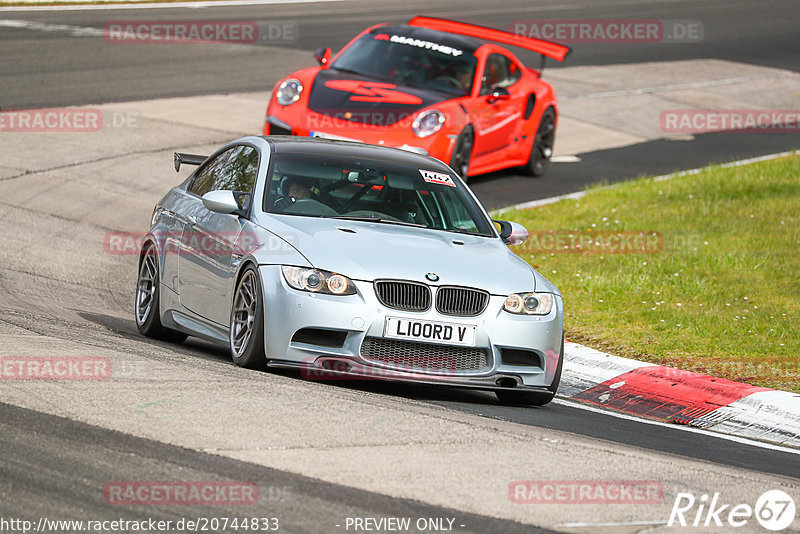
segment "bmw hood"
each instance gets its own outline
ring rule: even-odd
[[[430,283],[425,274],[432,273],[439,277],[437,284],[467,286],[486,290],[495,295],[534,290],[558,292],[553,285],[512,252],[498,239],[390,224],[289,216],[282,216],[272,229],[298,250],[314,267],[342,274],[356,280],[399,279]]]
[[[310,92],[308,107],[313,111],[332,117],[337,120],[361,123],[377,126],[389,126],[410,116],[424,108],[455,97],[444,93],[377,80],[351,73],[341,71],[331,68],[318,72]]]

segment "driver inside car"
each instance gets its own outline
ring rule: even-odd
[[[297,199],[297,200],[310,198],[312,193],[311,188],[300,181],[296,180],[291,182],[287,192],[289,197]]]
[[[472,86],[473,76],[473,71],[468,65],[462,65],[457,67],[454,78],[460,83],[464,90],[464,94],[469,94]]]
[[[311,199],[313,192],[312,190],[313,184],[311,180],[298,177],[284,175],[280,180],[280,184],[277,191],[279,198],[274,202],[274,207],[282,211],[297,201],[304,199]]]

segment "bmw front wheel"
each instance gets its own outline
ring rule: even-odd
[[[236,286],[231,311],[230,332],[229,336],[232,359],[236,365],[247,368],[256,369],[266,369],[266,359],[264,349],[264,310],[262,290],[258,273],[254,267],[248,266],[244,270]]]

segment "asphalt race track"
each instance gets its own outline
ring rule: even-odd
[[[72,516],[77,507],[99,518],[115,518],[123,514],[113,513],[94,488],[111,480],[137,480],[147,476],[178,480],[190,478],[200,480],[240,480],[257,481],[265,498],[257,510],[248,510],[249,514],[261,517],[278,517],[283,526],[293,532],[321,532],[321,518],[370,517],[441,517],[458,518],[459,531],[479,533],[552,532],[509,521],[480,516],[318,481],[304,477],[143,439],[3,404],[0,425],[4,454],[4,481],[15,488],[14,506],[0,510],[4,517],[43,515],[51,518]],[[139,521],[154,517],[165,520],[179,521],[183,515],[168,505],[146,510],[127,509],[126,518]],[[191,509],[196,517],[233,517],[242,513],[234,506],[205,506]],[[105,458],[102,464],[92,461],[96,457]],[[60,464],[62,458],[70,458],[68,465]],[[333,531],[334,523],[327,525]]]
[[[406,1],[346,1],[189,8],[46,11],[0,10],[0,109],[90,105],[124,110],[157,109],[160,120],[142,112],[139,129],[85,134],[17,134],[0,131],[0,338],[0,356],[101,356],[111,358],[114,372],[110,380],[77,383],[0,381],[0,519],[168,519],[233,516],[280,517],[281,532],[346,532],[345,519],[356,517],[452,518],[458,532],[672,532],[666,523],[677,493],[722,494],[727,503],[753,503],[767,490],[782,489],[800,498],[800,455],[797,451],[590,411],[559,399],[546,408],[504,407],[490,393],[395,384],[305,382],[293,373],[258,373],[234,367],[226,351],[193,339],[178,345],[149,340],[137,334],[132,312],[136,257],[104,252],[102,242],[109,231],[144,231],[153,203],[177,181],[168,155],[182,147],[204,152],[244,132],[217,119],[231,104],[230,116],[260,108],[251,124],[261,124],[266,92],[290,70],[314,64],[310,52],[321,46],[339,47],[365,26],[381,21],[401,22],[417,14],[457,18],[505,29],[515,19],[673,19],[700,21],[705,31],[701,43],[576,43],[564,66],[550,65],[545,73],[572,90],[570,69],[714,59],[730,70],[739,65],[800,73],[796,2],[598,1],[552,2],[515,0],[503,2]],[[797,133],[709,133],[668,140],[644,132],[636,142],[575,152],[575,161],[555,161],[544,178],[531,180],[510,170],[473,179],[471,186],[488,208],[578,191],[588,184],[670,172],[797,149]],[[98,33],[109,20],[256,20],[259,24],[296,23],[296,40],[206,46],[108,45]],[[259,502],[252,506],[110,505],[102,489],[113,481],[249,481],[259,486]],[[663,500],[648,504],[516,504],[509,500],[509,484],[517,480],[654,480],[663,485]],[[583,105],[577,89],[562,103],[565,110]],[[620,131],[629,132],[637,117],[619,116]],[[221,106],[212,110],[191,108],[205,97]],[[800,84],[790,92],[779,86],[787,102],[800,97]],[[738,532],[763,532],[754,521]]]
[[[364,27],[379,22],[403,22],[417,14],[455,18],[506,29],[518,19],[587,19],[682,20],[699,21],[703,28],[701,43],[570,43],[573,49],[563,66],[550,61],[545,74],[566,66],[590,66],[710,58],[800,71],[800,43],[796,40],[795,5],[791,0],[771,2],[767,11],[759,3],[743,0],[718,4],[692,1],[521,2],[516,0],[490,7],[478,1],[460,2],[455,8],[450,1],[405,3],[400,9],[395,2],[333,2],[245,6],[183,11],[176,9],[0,13],[0,19],[101,30],[108,21],[165,20],[251,20],[263,27],[288,23],[293,30],[288,36],[250,45],[222,45],[209,52],[208,47],[186,46],[108,46],[103,40],[74,31],[32,30],[0,24],[0,42],[4,43],[0,64],[2,97],[0,109],[90,104],[178,96],[269,90],[279,78],[294,69],[313,65],[310,52],[324,45],[336,50]],[[530,200],[576,191],[590,183],[623,179],[650,174],[664,174],[678,170],[794,149],[797,144],[792,134],[719,133],[700,135],[691,143],[643,143],[625,150],[600,150],[581,155],[581,162],[554,164],[545,180],[531,180],[509,171],[475,179],[472,187],[490,210],[506,206],[521,197]],[[538,59],[522,54],[521,58],[536,66]],[[296,60],[298,50],[309,52],[302,61]]]
[[[447,0],[396,2],[381,0],[369,2],[351,1],[210,8],[186,11],[181,9],[35,12],[0,11],[0,19],[28,21],[102,30],[107,21],[165,20],[252,20],[262,24],[282,22],[298,23],[297,35],[252,46],[224,47],[215,51],[189,46],[160,47],[108,46],[103,40],[57,31],[33,31],[0,25],[3,53],[0,63],[2,70],[3,107],[85,104],[200,94],[259,91],[270,87],[287,72],[282,67],[281,51],[311,51],[327,45],[336,51],[366,26],[381,22],[401,23],[418,14],[465,20],[504,29],[516,19],[687,19],[701,21],[704,31],[701,43],[638,43],[634,45],[610,43],[569,43],[573,49],[563,66],[600,65],[705,58],[713,58],[799,71],[800,44],[796,38],[796,4],[790,0],[770,2],[768,10],[758,3],[741,0],[726,2],[724,6],[711,2],[679,1],[532,1],[510,0],[494,6],[475,0],[455,3]],[[547,70],[562,67],[550,61]],[[305,65],[315,64],[309,53]],[[537,66],[537,58],[520,55],[521,59],[532,59]]]

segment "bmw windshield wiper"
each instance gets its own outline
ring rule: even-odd
[[[483,237],[492,237],[491,234],[480,233],[458,228],[446,228],[445,231],[462,234]]]
[[[390,220],[381,218],[379,215],[361,216],[345,216],[341,216],[327,217],[334,219],[349,220],[365,222],[371,222],[391,224],[423,228],[427,228],[427,226],[421,224],[413,223],[397,220]]]

